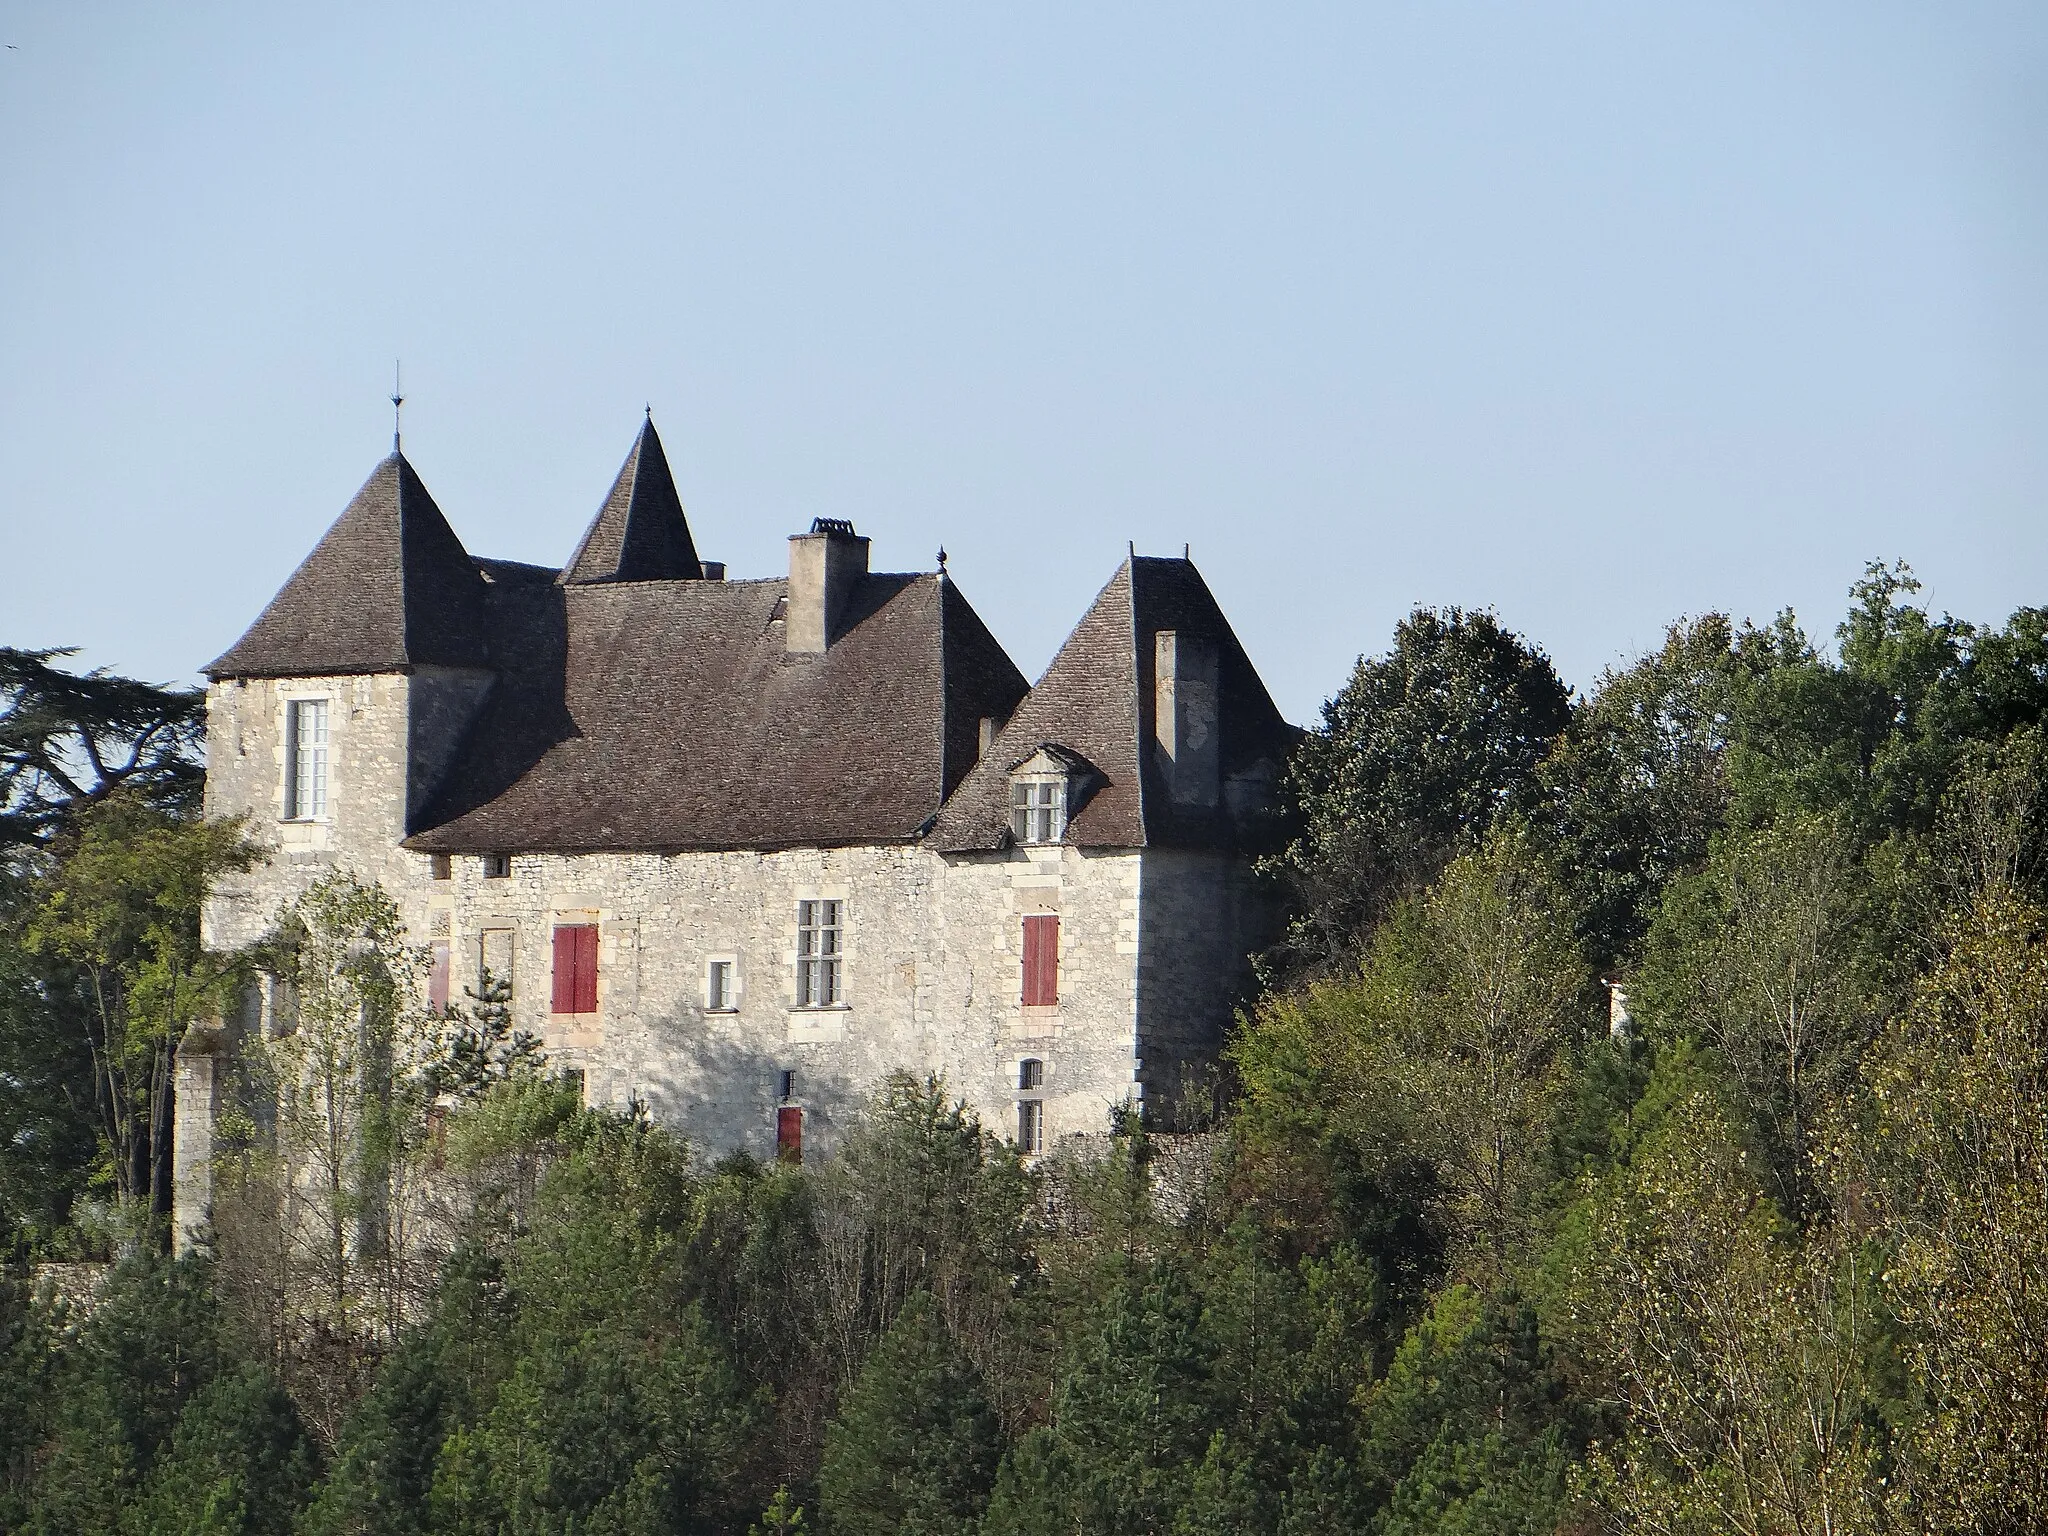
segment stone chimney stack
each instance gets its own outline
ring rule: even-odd
[[[785,619],[786,650],[788,654],[823,654],[835,638],[853,589],[868,572],[870,540],[856,535],[851,521],[816,517],[809,533],[789,537],[790,561]]]
[[[1214,642],[1176,631],[1162,630],[1155,633],[1155,693],[1154,730],[1158,762],[1175,804],[1211,808],[1218,803],[1220,791],[1220,746],[1218,724],[1218,651]]]

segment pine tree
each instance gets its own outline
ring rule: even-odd
[[[960,1530],[979,1513],[993,1481],[999,1453],[999,1426],[974,1370],[954,1345],[928,1292],[915,1292],[871,1356],[826,1437],[819,1503],[826,1527],[837,1536],[883,1536]]]

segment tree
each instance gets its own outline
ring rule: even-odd
[[[1612,967],[1640,941],[1660,895],[1673,878],[1704,860],[1709,839],[1726,819],[1729,795],[1723,761],[1738,723],[1746,654],[1726,616],[1713,614],[1669,627],[1662,649],[1602,678],[1589,702],[1577,712],[1539,769],[1544,799],[1535,824],[1553,847],[1598,965]]]
[[[1428,1166],[1427,1197],[1464,1262],[1501,1271],[1525,1234],[1533,1195],[1544,1181],[1550,1131],[1570,1096],[1572,1063],[1583,1032],[1586,972],[1553,879],[1521,830],[1499,830],[1448,868],[1436,890],[1399,908],[1379,932],[1355,982],[1318,984],[1304,1000],[1271,1004],[1234,1045],[1254,1137],[1266,1119],[1322,1115],[1345,1147],[1341,1155],[1381,1181],[1411,1179],[1404,1166],[1416,1158]]]
[[[864,1360],[913,1293],[928,1292],[952,1336],[993,1385],[1001,1408],[1008,1303],[1030,1274],[1024,1228],[1031,1201],[1031,1181],[1012,1151],[984,1128],[964,1102],[951,1099],[942,1080],[899,1073],[890,1075],[831,1163],[819,1169],[812,1186],[816,1244],[815,1327],[840,1392],[851,1390]]]
[[[80,676],[49,665],[76,652],[65,649],[24,650],[0,646],[0,865],[22,852],[49,846],[77,813],[124,790],[131,801],[187,817],[197,810],[203,773],[199,760],[204,730],[204,696],[197,690],[172,690],[96,670]]]
[[[1626,1436],[1597,1455],[1588,1488],[1623,1529],[1665,1533],[1735,1532],[1747,1536],[1872,1532],[1884,1529],[1877,1420],[1866,1367],[1876,1336],[1869,1271],[1852,1238],[1831,1228],[1809,1231],[1803,1243],[1756,1180],[1718,1085],[1696,1053],[1680,1047],[1665,1052],[1632,1125],[1628,1162],[1595,1184],[1571,1215],[1563,1241],[1568,1281],[1553,1306],[1560,1331],[1603,1369],[1603,1386],[1625,1413]]]
[[[125,1529],[146,1536],[287,1536],[316,1479],[317,1456],[291,1401],[273,1375],[260,1366],[246,1364],[224,1371],[188,1402],[140,1497],[126,1509]]]
[[[934,1536],[963,1529],[980,1511],[992,1484],[1000,1451],[999,1425],[973,1368],[955,1347],[928,1292],[914,1293],[868,1359],[826,1437],[820,1481],[820,1511],[828,1531],[849,1536]]]
[[[1188,1469],[1202,1462],[1216,1424],[1199,1327],[1199,1300],[1178,1267],[1168,1264],[1115,1288],[1076,1343],[1073,1360],[1058,1386],[1051,1424],[1029,1432],[1003,1459],[983,1529],[990,1536],[1036,1536],[1058,1532],[1085,1533],[1168,1532],[1188,1491]]]
[[[1926,1530],[2039,1531],[2048,1522],[2048,1234],[2048,946],[2048,912],[1996,890],[1949,927],[1951,954],[1882,1033],[1862,1071],[1871,1104],[1866,1122],[1846,1132],[1843,1174],[1865,1182],[1880,1230],[1892,1251],[1884,1288],[1904,1326],[1904,1355],[1924,1406],[1908,1430],[1903,1482],[1906,1508]]]
[[[171,1192],[172,1074],[177,1043],[192,1020],[219,1011],[239,986],[243,971],[237,958],[212,955],[200,943],[199,913],[214,881],[223,873],[249,867],[259,855],[235,823],[192,821],[119,794],[75,817],[62,860],[38,886],[22,937],[25,949],[62,967],[51,983],[73,983],[78,995],[72,1010],[92,1066],[92,1115],[105,1153],[104,1178],[137,1231],[147,1217],[168,1218]]]
[[[314,883],[283,916],[277,931],[260,946],[259,962],[279,981],[281,994],[267,1038],[247,1043],[243,1117],[229,1125],[214,1209],[227,1281],[247,1323],[262,1336],[317,1435],[331,1444],[342,1415],[364,1388],[363,1373],[423,1305],[440,1257],[428,1208],[430,1072],[443,1060],[441,1025],[421,996],[427,956],[408,942],[398,908],[380,888],[339,873]]]
[[[1568,693],[1543,652],[1501,627],[1490,612],[1418,609],[1399,625],[1388,656],[1360,660],[1348,685],[1325,705],[1322,725],[1304,738],[1287,774],[1302,830],[1271,868],[1287,882],[1295,917],[1280,970],[1290,973],[1342,970],[1358,956],[1373,925],[1396,901],[1428,884],[1451,856],[1476,845],[1501,814],[1530,790],[1536,768],[1571,716]]]
[[[1839,822],[1809,814],[1788,816],[1772,826],[1717,838],[1706,870],[1674,884],[1658,914],[1632,994],[1638,1013],[1662,1041],[1691,1036],[1715,1048],[1749,1109],[1750,1142],[1761,1156],[1782,1210],[1802,1219],[1819,1198],[1812,1167],[1816,1135],[1853,1080],[1858,1056],[1881,1014],[1882,999],[1866,909],[1868,901],[1850,835]]]

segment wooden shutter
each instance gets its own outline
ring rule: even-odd
[[[800,1107],[778,1107],[776,1123],[776,1146],[778,1159],[799,1164],[802,1160],[802,1122],[803,1112]]]
[[[554,929],[553,948],[552,1011],[557,1014],[587,1014],[597,1012],[597,970],[598,930],[595,925],[559,925]]]
[[[578,928],[578,949],[576,1013],[593,1014],[598,1011],[598,951],[599,929],[595,924]]]
[[[1027,1006],[1050,1006],[1057,1003],[1058,943],[1059,919],[1054,915],[1034,915],[1023,918],[1022,1003]]]
[[[429,981],[430,1006],[437,1011],[445,1009],[449,1003],[451,987],[450,968],[450,946],[448,940],[434,940],[431,947],[432,965]]]

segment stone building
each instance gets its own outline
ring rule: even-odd
[[[516,1018],[599,1104],[639,1100],[708,1149],[772,1155],[820,1143],[890,1068],[934,1072],[1029,1151],[1106,1126],[1113,1106],[1168,1102],[1188,1069],[1212,1061],[1263,926],[1247,854],[1270,830],[1275,782],[1294,738],[1191,562],[1133,556],[1116,571],[1035,687],[1029,685],[946,573],[878,573],[851,525],[823,518],[790,539],[787,576],[736,581],[699,555],[650,419],[563,570],[469,556],[405,458],[393,451],[241,640],[208,668],[208,814],[243,814],[269,861],[221,886],[206,911],[207,942],[225,948],[256,940],[309,882],[337,868],[383,884],[434,958],[433,1001],[461,997],[485,969],[510,981]],[[180,1065],[180,1226],[204,1215],[217,1055],[264,1021],[254,1001],[247,1017],[189,1038]]]

